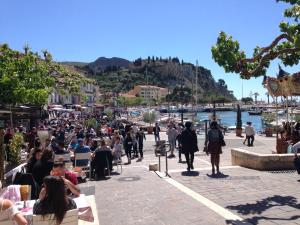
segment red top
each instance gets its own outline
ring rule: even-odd
[[[78,182],[76,174],[67,170],[65,170],[65,178],[71,182],[75,185],[79,184],[78,183]]]

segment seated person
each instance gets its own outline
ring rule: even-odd
[[[94,140],[91,147],[90,148],[91,152],[93,152],[98,148],[98,144],[97,140]]]
[[[10,200],[6,199],[0,199],[0,223],[1,225],[1,221],[9,220],[13,220],[19,225],[26,225],[28,224],[27,221],[24,217],[13,204]]]
[[[43,181],[43,187],[40,193],[39,198],[33,207],[33,214],[45,216],[48,214],[54,214],[54,218],[57,224],[61,224],[67,211],[77,208],[76,203],[70,198],[66,194],[65,188],[65,184],[64,180],[60,177],[52,176],[46,176]]]
[[[80,191],[79,187],[75,186],[79,183],[78,182],[76,174],[69,171],[65,169],[65,165],[64,162],[55,162],[53,165],[53,170],[52,168],[51,175],[53,176],[57,176],[62,177],[68,190],[73,194],[76,196],[78,196],[80,195]]]
[[[45,149],[42,154],[41,159],[37,161],[33,167],[32,172],[32,174],[39,187],[42,185],[44,177],[50,175],[50,171],[52,170],[53,164],[53,152],[50,150]]]
[[[78,146],[76,148],[74,154],[76,159],[76,154],[79,153],[85,153],[90,152],[90,150],[89,146],[85,146],[83,140],[84,139],[79,138],[78,141]],[[76,160],[75,165],[79,167],[83,167],[88,165],[89,160],[87,159],[79,159],[81,160]]]
[[[296,153],[300,152],[300,141],[299,141],[295,143],[292,142],[292,146],[290,152],[287,153],[293,153],[298,154]]]
[[[40,160],[43,152],[41,149],[35,149],[35,147],[31,153],[31,155],[27,162],[26,167],[26,171],[27,173],[31,173],[33,172],[33,168],[37,161]]]
[[[58,144],[58,148],[53,152],[57,155],[69,154],[69,151],[65,150],[64,145],[64,143],[63,142],[59,142]]]
[[[106,144],[105,140],[103,138],[100,143],[100,147],[98,147],[95,151],[92,156],[93,160],[92,161],[92,170],[96,169],[95,170],[99,172],[97,172],[98,176],[103,177],[104,177],[104,169],[106,168],[110,168],[108,169],[112,170],[112,162],[113,158],[111,149]]]
[[[73,137],[69,145],[68,144],[68,149],[66,150],[73,152],[74,152],[78,145],[77,138],[75,137]]]

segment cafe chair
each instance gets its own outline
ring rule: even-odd
[[[94,158],[95,164],[95,170],[97,177],[104,177],[106,176],[106,172],[105,172],[106,170],[109,177],[110,175],[110,169],[112,168],[112,164],[113,158],[112,153],[109,151],[97,151],[95,155],[95,160]]]
[[[56,222],[53,214],[49,214],[44,217],[41,215],[33,215],[32,225],[56,225]],[[78,225],[78,209],[73,209],[75,210],[71,210],[67,211],[65,216],[61,224],[59,225]]]
[[[55,154],[54,157],[54,162],[61,161],[66,162],[70,162],[71,160],[71,155],[69,154]]]
[[[122,161],[122,157],[121,156],[119,157],[114,157],[113,160],[113,166],[114,164],[117,168],[117,172],[119,172],[119,168],[120,166],[120,170],[121,174],[123,169],[122,167],[123,163]]]
[[[74,157],[75,164],[74,162],[75,168],[77,167],[81,168],[82,172],[88,172],[89,174],[89,179],[91,179],[91,153],[89,152],[85,153],[76,153]],[[86,160],[89,162],[86,165],[82,166],[77,165],[77,161],[80,160]]]

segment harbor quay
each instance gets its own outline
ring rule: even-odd
[[[121,172],[120,168],[111,175],[110,179],[99,181],[89,181],[80,185],[83,191],[95,195],[98,212],[99,224],[164,224],[168,225],[197,224],[209,225],[214,224],[218,225],[225,224],[290,224],[300,224],[299,207],[300,209],[299,176],[295,170],[281,171],[259,171],[231,165],[231,148],[250,149],[255,152],[267,153],[275,149],[275,138],[267,138],[256,134],[254,147],[243,146],[243,138],[237,137],[231,133],[226,133],[225,138],[226,144],[221,155],[220,169],[221,174],[215,177],[211,177],[211,166],[209,157],[202,150],[204,139],[198,139],[199,151],[195,154],[194,171],[187,172],[185,162],[178,163],[178,151],[176,157],[168,159],[168,177],[165,173],[165,158],[161,157],[161,172],[155,172],[149,171],[149,165],[158,163],[158,158],[154,154],[154,135],[146,135],[144,159],[140,162],[132,161],[131,165],[124,165]],[[161,139],[168,139],[162,131]]]
[[[1,5],[0,22],[1,27],[0,44],[0,225],[293,225],[300,224],[300,84],[300,0],[202,1],[125,1],[36,1],[3,0]]]

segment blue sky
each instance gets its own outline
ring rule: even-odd
[[[249,1],[233,0],[187,0],[84,0],[28,0],[24,1],[16,0],[1,0],[0,29],[0,43],[8,43],[11,48],[21,50],[25,43],[29,44],[33,51],[49,50],[57,61],[77,61],[90,62],[101,56],[111,57],[115,56],[133,60],[139,57],[145,58],[149,56],[176,57],[194,63],[197,59],[200,65],[210,69],[215,79],[223,78],[228,86],[239,99],[242,95],[242,82],[236,74],[227,74],[212,60],[210,48],[217,40],[218,33],[222,30],[239,40],[242,48],[250,55],[256,45],[264,46],[269,44],[279,32],[278,23],[283,20],[283,12],[287,5],[283,3],[278,3],[274,0],[253,0]],[[262,78],[243,81],[243,96],[249,96],[250,91],[260,93],[261,97],[265,98],[266,90],[261,86]],[[269,75],[274,76],[277,72],[277,62],[275,62],[268,71]],[[290,72],[299,71],[299,65],[285,69]]]

